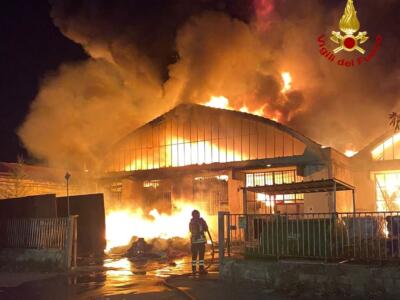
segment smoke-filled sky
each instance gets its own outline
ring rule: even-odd
[[[337,0],[219,0],[168,0],[137,1],[119,0],[109,1],[51,0],[48,12],[52,22],[69,42],[61,45],[59,41],[54,43],[60,50],[53,54],[60,64],[41,74],[37,94],[30,99],[31,105],[25,120],[17,130],[23,144],[31,155],[53,165],[78,168],[95,165],[113,144],[132,130],[181,102],[205,103],[212,95],[227,97],[235,109],[245,105],[252,110],[264,105],[267,116],[280,116],[280,120],[320,143],[342,150],[349,148],[359,149],[387,129],[387,114],[399,108],[399,30],[396,19],[400,6],[397,0],[355,0],[362,31],[367,30],[371,40],[362,46],[370,50],[378,33],[383,37],[382,47],[372,61],[359,67],[345,68],[334,65],[320,55],[316,38],[325,32],[330,50],[336,46],[329,41],[329,32],[336,30],[346,2]],[[293,89],[285,95],[281,93],[283,81],[279,73],[289,71],[293,78]],[[82,47],[86,55],[77,51],[67,52],[72,47]],[[349,58],[358,55],[345,53],[337,56]],[[52,40],[46,41],[46,48],[53,49]]]

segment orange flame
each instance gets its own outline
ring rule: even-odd
[[[250,109],[248,105],[244,104],[241,108],[231,106],[229,99],[223,96],[211,96],[209,100],[202,105],[210,107],[222,109],[235,110],[239,110],[239,111],[256,115],[261,116],[267,117],[275,121],[279,122],[280,118],[279,112],[267,112],[267,103],[257,108]],[[282,72],[281,75],[283,82],[283,87],[281,91],[282,95],[292,89],[292,75],[288,72]]]
[[[203,105],[210,107],[224,109],[229,109],[233,110],[234,109],[229,106],[229,101],[226,97],[222,96],[211,96],[210,100],[206,103]]]
[[[204,103],[205,106],[222,109],[234,110],[236,109],[231,106],[230,107],[229,99],[223,96],[211,96],[210,100],[208,102]],[[249,110],[249,108],[245,105],[243,105],[239,110],[239,111],[256,115],[260,116],[264,116],[264,109],[265,105],[264,105],[257,109],[253,110]]]
[[[348,157],[352,157],[358,153],[358,151],[352,150],[347,150],[343,153]]]
[[[191,216],[191,212],[195,209],[200,209],[193,203],[178,202],[174,202],[175,210],[172,214],[159,213],[157,209],[152,209],[147,217],[141,209],[133,210],[127,209],[110,211],[106,217],[106,237],[107,243],[106,252],[115,247],[128,245],[133,236],[142,237],[146,239],[158,238],[164,238],[166,239],[175,237],[188,238],[189,234],[188,226]],[[208,223],[211,230],[215,221],[215,217],[210,216],[201,210],[202,216]]]
[[[290,73],[288,72],[285,72],[281,73],[281,74],[284,86],[281,92],[284,93],[292,89],[292,77]]]

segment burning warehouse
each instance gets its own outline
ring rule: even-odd
[[[338,179],[338,185],[350,187],[353,182],[349,164],[349,158],[331,148],[326,148],[295,131],[277,122],[251,114],[236,111],[224,110],[192,104],[182,104],[136,130],[118,143],[106,160],[106,174],[103,179],[107,186],[110,199],[126,203],[131,202],[141,207],[159,207],[169,212],[177,200],[191,202],[211,215],[216,215],[218,211],[268,213],[328,212],[352,209],[352,192],[340,193],[335,197],[333,192],[314,194],[284,191],[280,194],[242,192],[244,187],[289,184],[327,179]]]
[[[384,210],[384,198],[391,197],[391,202],[397,203],[398,185],[398,172],[387,173],[397,167],[390,160],[394,160],[399,154],[400,145],[398,135],[384,137],[367,147],[354,157],[350,158],[332,148],[324,147],[299,133],[277,122],[258,116],[242,112],[218,109],[192,104],[182,104],[134,131],[117,144],[106,160],[106,174],[102,179],[107,188],[110,199],[121,204],[152,208],[157,207],[170,213],[175,201],[191,202],[211,215],[215,215],[219,211],[265,213],[287,213],[353,211],[354,197],[358,199],[356,210],[364,211]],[[253,189],[259,186],[279,187],[277,189]],[[314,185],[306,184],[313,181]]]
[[[400,175],[398,160],[400,153],[400,133],[389,132],[373,142],[351,158],[332,148],[323,146],[294,130],[278,122],[250,113],[193,104],[182,104],[135,130],[117,143],[104,159],[101,176],[97,177],[97,189],[93,183],[90,192],[105,192],[108,249],[116,246],[128,244],[132,236],[143,236],[147,238],[187,236],[187,229],[183,225],[193,209],[200,209],[210,221],[212,227],[216,228],[216,216],[220,210],[234,213],[259,213],[286,214],[346,212],[353,211],[384,211],[397,210],[399,205]],[[37,168],[22,166],[23,179],[13,177],[10,171],[2,174],[3,178],[7,178],[7,184],[20,187],[27,195],[34,194],[25,188],[25,181],[36,186],[43,183],[27,171]],[[51,189],[47,191],[62,196],[65,192],[61,183],[59,190]],[[4,191],[7,185],[1,184]]]

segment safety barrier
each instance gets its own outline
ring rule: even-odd
[[[318,259],[328,261],[373,261],[400,260],[400,212],[324,213],[290,214],[234,214],[219,212],[219,241],[223,241],[219,246],[220,257],[235,255],[243,255],[249,257],[286,258]]]

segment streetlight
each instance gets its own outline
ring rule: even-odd
[[[69,195],[69,180],[71,176],[71,175],[68,171],[65,175],[66,182],[67,186],[67,206],[68,218],[70,215],[70,210]]]

